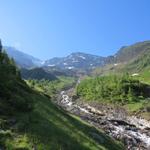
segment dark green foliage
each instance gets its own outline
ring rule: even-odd
[[[28,100],[28,96],[29,90],[31,93],[31,91],[23,80],[21,79],[20,74],[20,73],[16,67],[13,59],[10,59],[5,51],[4,51],[0,53],[0,103],[1,109],[0,113],[2,114],[5,113],[10,114],[15,111],[17,110],[26,111],[31,109],[32,107],[32,102],[29,98]]]
[[[0,41],[0,54],[2,51],[2,47],[1,38]]]
[[[147,107],[146,105],[146,111],[149,112],[150,112],[150,103]]]
[[[79,84],[77,88],[77,95],[83,97],[87,100],[98,100],[121,103],[126,103],[134,101],[136,101],[140,98],[138,97],[148,97],[148,85],[141,83],[137,80],[134,79],[127,74],[126,75],[118,76],[113,75],[111,76],[106,76],[87,79],[86,79]]]
[[[55,76],[52,74],[45,71],[44,69],[40,68],[36,68],[32,69],[29,70],[27,69],[23,69],[21,70],[21,74],[24,79],[34,79],[39,80],[43,79],[48,80],[56,80],[57,79],[56,76]]]

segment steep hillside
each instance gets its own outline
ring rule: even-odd
[[[80,119],[70,115],[63,111],[58,108],[51,103],[49,99],[41,95],[35,95],[36,100],[36,104],[32,113],[25,114],[21,114],[17,115],[17,122],[15,126],[19,128],[19,131],[14,132],[12,137],[5,142],[7,146],[7,147],[11,147],[12,150],[21,148],[27,149],[31,150],[34,146],[35,149],[47,150],[51,150],[55,149],[57,150],[61,149],[68,150],[72,149],[73,150],[79,149],[88,150],[103,150],[107,149],[114,150],[119,150],[124,148],[108,137],[103,133],[88,125],[81,121]],[[97,137],[92,136],[97,134]]]
[[[125,70],[132,72],[140,72],[150,68],[150,48],[148,49],[140,55],[133,61],[129,63],[125,66]]]
[[[29,96],[30,98],[30,93],[32,96],[32,91],[21,78],[20,73],[16,68],[14,63],[13,60],[10,60],[7,55],[6,53],[0,53],[0,92],[0,105],[1,107],[0,114],[12,114],[16,111],[27,111],[31,109],[32,109],[33,104],[32,103],[32,98],[30,99],[26,98]]]
[[[122,48],[112,57],[115,57],[111,59],[110,63],[106,64],[105,66],[96,68],[93,72],[94,75],[115,74],[128,72],[132,74],[137,73],[139,73],[149,68],[150,66],[150,41],[144,41],[146,42],[141,42],[134,44],[130,46],[127,46]]]
[[[125,46],[120,49],[115,55],[115,61],[119,63],[131,61],[131,60],[135,59],[143,53],[147,51],[149,48],[150,50],[150,41],[146,41],[142,42],[136,43],[130,46]]]

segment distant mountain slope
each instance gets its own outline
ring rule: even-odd
[[[73,53],[65,57],[58,58],[58,57],[53,58],[42,62],[42,61],[29,55],[15,49],[16,48],[10,47],[5,47],[6,50],[9,56],[14,58],[17,64],[18,65],[23,68],[30,68],[39,67],[39,66],[49,70],[54,67],[54,68],[58,68],[61,70],[72,70],[74,71],[79,70],[89,71],[89,70],[101,67],[110,66],[111,70],[118,68],[118,66],[122,68],[130,63],[132,63],[138,59],[139,59],[138,62],[140,61],[140,57],[145,57],[144,55],[150,48],[150,41],[146,41],[142,42],[139,42],[129,46],[124,46],[115,54],[111,56],[105,57],[98,56],[84,53],[79,52]],[[109,73],[109,68],[108,71]]]
[[[81,53],[82,52],[73,53],[65,57],[59,58],[56,57],[45,61],[41,61],[41,60],[32,56],[22,52],[13,47],[11,47],[5,46],[4,48],[10,57],[14,58],[15,61],[18,66],[22,68],[32,68],[41,66],[46,67],[56,67],[62,69],[71,70],[82,69],[86,70],[88,69],[92,69],[96,67],[105,65],[106,58],[104,57],[89,54]]]
[[[45,61],[45,66],[57,66],[64,69],[90,69],[94,68],[98,66],[103,66],[105,63],[106,58],[104,57],[97,56],[95,55],[87,54],[79,52],[75,53],[73,53],[66,57],[60,58],[55,58]]]
[[[131,62],[127,64],[126,64],[124,69],[131,72],[140,72],[146,69],[149,69],[150,67],[150,46],[147,50],[146,48],[146,51],[145,51],[134,60]]]
[[[21,69],[21,72],[22,78],[27,79],[35,79],[39,80],[43,79],[48,80],[56,80],[57,79],[56,76],[51,73],[46,72],[43,68],[36,68],[32,69],[29,69],[31,70],[25,69]]]
[[[125,65],[126,64],[130,63],[137,59],[142,55],[147,52],[150,48],[150,41],[145,41],[143,42],[139,42],[129,46],[124,46],[115,54],[111,56],[105,57],[98,56],[89,54],[81,53],[82,52],[73,53],[66,57],[60,58],[55,58],[45,61],[44,65],[47,66],[56,66],[65,69],[82,69],[86,70],[93,69],[99,67],[104,67],[108,65],[114,65],[117,67],[118,63],[119,65],[120,63],[121,67]]]
[[[121,48],[112,58],[110,62],[105,64],[105,66],[96,68],[93,72],[94,74],[99,75],[114,73],[116,74],[117,73],[129,72],[131,73],[140,72],[146,69],[150,68],[150,41],[146,41],[142,42],[136,43],[130,46],[126,46]]]
[[[76,72],[73,70],[66,69],[62,69],[58,67],[54,66],[43,66],[42,68],[47,72],[52,74],[56,76],[76,76]]]
[[[9,56],[10,57],[14,58],[14,59],[16,62],[18,66],[25,68],[31,68],[37,66],[41,66],[42,62],[42,61],[32,56],[22,52],[13,47],[11,47],[5,46],[4,48]]]
[[[116,62],[127,62],[137,58],[138,56],[145,52],[149,49],[150,49],[150,41],[145,41],[143,42],[139,42],[129,46],[125,46],[123,47],[115,54],[115,58]]]

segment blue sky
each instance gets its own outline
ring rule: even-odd
[[[18,48],[22,51],[44,60],[56,56],[58,57],[68,55],[69,53],[79,51],[98,55],[105,56],[113,54],[122,46],[131,44],[139,41],[150,40],[150,0],[0,0],[0,37],[2,40],[4,45],[10,46],[14,46]]]

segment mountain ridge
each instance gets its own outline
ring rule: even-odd
[[[61,68],[68,69],[91,69],[97,66],[101,66],[104,65],[105,61],[105,57],[103,57],[95,55],[79,52],[75,52],[65,57],[61,57],[59,58],[57,57],[47,60],[44,65],[51,66],[57,66]]]
[[[131,63],[146,52],[150,47],[150,41],[146,40],[148,41],[138,42],[137,43],[127,46],[123,46],[113,55],[112,55],[105,57],[92,54],[89,54],[81,52],[74,52],[70,54],[65,57],[56,57],[43,61],[39,59],[27,54],[20,51],[12,47],[5,47],[6,50],[9,56],[14,58],[17,64],[18,65],[23,68],[27,68],[44,67],[54,67],[59,68],[65,70],[92,70],[96,68],[108,66],[106,65],[111,64],[126,64]]]
[[[19,50],[14,47],[8,46],[4,46],[4,48],[3,48],[7,53],[9,56],[10,57],[14,58],[14,59],[19,67],[27,68],[31,68],[39,66],[41,66],[42,62],[43,61],[39,59],[30,55]]]

